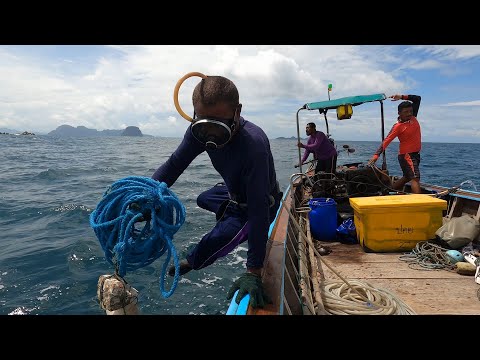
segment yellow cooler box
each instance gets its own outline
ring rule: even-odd
[[[447,201],[422,194],[412,194],[410,195],[397,195],[364,197],[350,198],[350,204],[354,210],[354,221],[358,240],[366,252],[401,252],[408,251],[414,248],[418,242],[430,240],[435,238],[435,233],[442,225],[443,210],[447,210]]]

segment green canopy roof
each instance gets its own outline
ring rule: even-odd
[[[385,100],[386,98],[385,94],[380,94],[362,95],[340,98],[327,101],[307,103],[303,107],[309,110],[313,110],[320,109],[324,110],[329,109],[335,109],[339,106],[349,104],[356,106],[368,102],[372,102],[376,101]]]

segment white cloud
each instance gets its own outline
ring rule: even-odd
[[[425,46],[416,46],[417,49],[424,51],[442,59],[455,60],[469,59],[480,56],[480,45],[427,45]]]
[[[245,117],[261,126],[270,137],[296,135],[296,112],[304,103],[327,100],[327,85],[333,83],[332,98],[362,94],[379,93],[387,94],[420,92],[423,98],[421,114],[429,114],[432,123],[441,122],[445,126],[443,106],[472,108],[455,120],[468,128],[480,115],[478,107],[480,100],[471,99],[479,88],[472,82],[468,91],[460,92],[467,87],[457,80],[463,73],[478,80],[478,66],[474,60],[480,55],[480,46],[430,46],[286,45],[273,46],[265,45],[163,45],[139,46],[107,46],[93,50],[89,47],[0,47],[0,127],[46,133],[63,124],[75,126],[81,125],[100,130],[120,128],[124,126],[139,126],[143,133],[161,136],[182,136],[189,123],[176,112],[173,100],[173,90],[178,80],[190,71],[229,77],[238,87]],[[337,132],[334,137],[356,136],[366,140],[378,138],[378,112],[369,121],[361,117],[342,125],[333,122],[330,129]],[[200,78],[195,77],[186,80],[180,88],[179,101],[182,109],[192,116],[191,93]],[[396,105],[385,102],[385,119],[396,119]],[[446,96],[451,88],[456,88],[454,102]],[[449,83],[439,83],[443,74],[450,74]],[[434,130],[425,125],[424,135],[434,134]],[[304,116],[316,119],[315,113]]]
[[[452,107],[457,106],[480,106],[480,100],[474,100],[476,101],[460,102],[453,103],[441,104],[440,106]]]

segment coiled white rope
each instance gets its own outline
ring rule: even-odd
[[[326,280],[324,283],[324,290],[322,293],[322,298],[324,307],[327,312],[334,315],[415,315],[415,311],[392,293],[385,289],[373,286],[366,282],[350,279],[347,285],[344,281],[338,280]]]
[[[298,231],[301,235],[310,246],[319,260],[323,262],[334,274],[338,276],[341,280],[327,280],[323,281],[322,301],[326,312],[330,314],[341,315],[416,315],[415,311],[391,292],[385,289],[373,286],[368,283],[353,279],[347,280],[330,265],[315,248],[314,244],[308,238],[302,231]],[[298,229],[302,229],[290,210],[288,210],[288,214],[294,225]],[[282,200],[284,206],[286,206],[284,200]]]

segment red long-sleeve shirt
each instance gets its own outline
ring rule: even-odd
[[[398,137],[400,143],[399,146],[399,154],[404,154],[414,152],[419,152],[421,149],[421,127],[416,117],[420,106],[421,97],[416,95],[408,95],[403,97],[404,100],[412,101],[413,115],[408,121],[402,122],[401,123],[399,117],[396,122],[392,127],[389,133],[375,153],[374,155],[377,159],[380,154],[384,151],[393,140]]]

